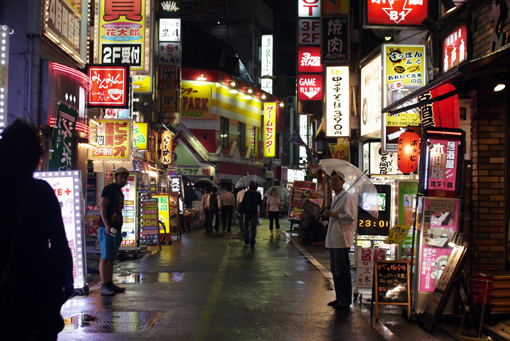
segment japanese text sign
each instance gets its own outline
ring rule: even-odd
[[[318,46],[298,46],[298,73],[322,73],[323,71],[321,60],[320,47]]]
[[[181,118],[186,119],[211,119],[212,91],[211,86],[198,85],[190,82],[183,82],[181,88]]]
[[[158,66],[158,89],[180,89],[180,66]]]
[[[347,66],[326,67],[326,137],[350,137],[350,122],[349,118],[350,114],[350,98],[349,67]]]
[[[382,64],[382,58],[380,55],[361,68],[361,108],[360,131],[360,135],[363,136],[380,135],[381,127],[381,98],[382,94],[381,90],[382,82],[381,76]]]
[[[331,158],[343,160],[348,161],[350,161],[349,150],[349,143],[342,143],[338,144],[335,144],[337,145],[331,144],[329,145],[331,156]]]
[[[422,253],[420,259],[420,272],[419,291],[429,292],[433,292],[445,268],[452,250],[451,248],[440,248],[423,245],[422,248]]]
[[[49,166],[49,170],[58,171],[72,170],[72,154],[74,150],[75,140],[75,129],[78,113],[74,110],[62,104],[58,106],[55,127],[53,131],[51,154]]]
[[[164,165],[169,165],[172,161],[172,153],[173,149],[172,145],[173,139],[173,134],[165,130],[165,131],[162,132],[161,153],[161,163]]]
[[[261,76],[269,76],[273,75],[273,35],[262,35],[261,40],[262,40],[262,44],[261,67]]]
[[[384,26],[389,27],[416,26],[423,26],[422,23],[428,15],[428,0],[366,0],[366,13],[365,28],[375,28]]]
[[[181,19],[159,19],[159,42],[168,41],[181,41]]]
[[[140,226],[140,230],[139,245],[157,245],[158,243],[159,228],[158,223],[158,199],[154,198],[152,199],[146,199],[140,200],[139,218]]]
[[[276,153],[276,102],[265,102],[264,105],[264,157],[275,157]]]
[[[177,170],[177,174],[180,175],[204,176],[214,176],[215,174],[215,168],[211,166],[207,167],[179,167]]]
[[[320,45],[320,37],[321,33],[320,28],[320,19],[304,19],[300,18],[302,19],[298,19],[298,45]]]
[[[150,2],[146,0],[99,0],[97,3],[99,8],[96,8],[96,29],[98,36],[98,44],[99,50],[96,55],[99,64],[127,64],[131,66],[130,70],[136,74],[142,74],[149,75],[149,66],[150,60],[149,56],[150,44]]]
[[[462,25],[458,27],[444,39],[443,39],[441,43],[442,51],[442,71],[445,72],[455,67],[460,63],[467,60],[467,25]]]
[[[298,0],[298,16],[301,17],[320,17],[321,11],[321,0]]]
[[[394,45],[386,44],[382,46],[383,69],[382,84],[382,107],[384,108],[410,93],[424,86],[426,82],[425,74],[426,70],[425,45]],[[420,123],[419,113],[418,109],[412,109],[396,114],[385,113],[383,116],[382,129],[383,151],[398,151],[398,138],[403,131],[409,126],[418,126]],[[405,106],[416,103],[417,98],[403,104]]]
[[[397,165],[398,161],[398,157],[397,152],[383,152],[380,142],[370,142],[370,174],[390,175],[397,174],[403,174],[399,170]]]
[[[161,65],[181,65],[182,54],[181,47],[181,43],[177,42],[160,42],[158,45],[158,63]]]
[[[323,93],[322,89],[323,83],[323,78],[322,74],[299,74],[298,77],[298,100],[313,100],[322,101],[323,97]]]
[[[322,60],[324,64],[331,63],[345,62],[349,60],[349,23],[347,14],[340,14],[333,17],[322,17],[322,32],[321,36],[322,44]]]
[[[96,119],[94,120],[99,124],[96,135],[91,135],[91,139],[95,147],[94,147],[91,159],[95,160],[99,159],[106,160],[129,160],[131,157],[131,147],[132,143],[131,139],[132,135],[132,120],[118,120]]]
[[[133,147],[137,147],[139,151],[140,150],[147,150],[148,131],[148,123],[133,123]]]
[[[391,227],[389,231],[389,235],[387,240],[386,243],[389,244],[395,244],[402,243],[406,238],[408,234],[410,227],[409,225],[405,226],[401,225],[396,225],[392,227]]]
[[[88,107],[105,107],[128,108],[128,87],[129,67],[125,66],[89,66],[87,69],[87,73],[92,83],[91,87],[88,93]]]
[[[158,200],[158,216],[159,220],[163,223],[165,227],[166,233],[170,233],[170,214],[169,199],[169,195],[152,195],[152,198],[154,198]]]
[[[429,190],[434,190],[455,191],[457,178],[456,176],[458,164],[457,163],[460,141],[451,141],[440,139],[429,139],[429,141],[433,146],[429,153],[429,177],[428,182],[429,186]]]
[[[170,191],[175,193],[179,195],[180,197],[182,194],[182,176],[180,175],[167,175],[168,181],[168,186]],[[176,203],[171,204],[170,206],[176,206]]]

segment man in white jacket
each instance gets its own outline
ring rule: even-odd
[[[353,244],[356,227],[356,219],[357,205],[352,195],[344,191],[345,176],[341,173],[337,172],[332,174],[331,179],[331,183],[332,187],[335,192],[335,197],[330,210],[325,210],[324,215],[329,218],[329,222],[327,234],[325,242],[325,247],[329,249],[331,270],[333,277],[336,296],[336,299],[328,304],[336,309],[349,308],[352,301],[352,286],[350,270],[349,249]]]

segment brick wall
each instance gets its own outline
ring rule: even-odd
[[[491,44],[490,44],[493,33],[494,22],[496,22],[499,17],[499,6],[497,7],[491,4],[481,4],[474,7],[472,13],[472,20],[476,25],[476,31],[472,32],[472,43],[473,59],[479,58],[491,53]],[[507,17],[502,24],[502,30],[501,37],[503,45],[509,43],[510,29],[510,21]]]
[[[506,100],[504,91],[497,93],[493,92],[494,83],[490,77],[482,77],[471,85],[471,119],[472,141],[466,141],[472,144],[472,163],[473,167],[472,190],[472,218],[473,240],[475,245],[473,263],[473,271],[505,270],[506,229],[505,212],[506,208],[505,195],[505,154],[506,150],[505,137],[505,106]]]

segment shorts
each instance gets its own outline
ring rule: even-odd
[[[115,237],[110,235],[106,235],[105,227],[99,227],[98,232],[98,239],[100,244],[101,250],[101,259],[116,259],[119,248],[122,242],[122,235],[120,229],[117,230]]]

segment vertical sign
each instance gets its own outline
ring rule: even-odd
[[[140,200],[140,211],[139,216],[140,228],[139,245],[157,245],[158,243],[159,230],[158,217],[158,199],[154,198],[152,199],[144,199]]]
[[[159,19],[159,42],[166,41],[181,41],[181,19]]]
[[[138,212],[137,191],[137,178],[136,173],[130,173],[127,183],[121,190],[124,195],[124,207],[122,211],[123,223],[121,230],[123,237],[121,248],[125,250],[136,248],[136,242],[138,239],[138,229],[139,227],[137,223]]]
[[[382,93],[381,88],[381,75],[382,59],[380,55],[361,68],[361,108],[360,131],[360,136],[366,136],[370,137],[380,135],[381,127],[381,97]]]
[[[1,38],[0,41],[0,48],[2,52],[0,55],[0,135],[7,124],[8,120],[7,120],[8,86],[9,62],[9,33],[10,29],[8,26],[4,25],[0,31]]]
[[[350,112],[350,105],[349,101],[350,95],[349,70],[349,66],[343,66],[339,67],[326,67],[326,137],[350,137],[350,124],[349,120]]]
[[[382,107],[384,108],[412,92],[424,86],[426,82],[425,74],[426,70],[425,45],[396,45],[384,44],[381,53],[383,58],[382,103]],[[398,138],[405,130],[409,126],[416,126],[420,125],[419,109],[417,108],[393,115],[388,113],[383,114],[382,131],[383,151],[398,151]],[[416,103],[417,98],[403,104],[405,106]]]
[[[147,150],[148,128],[148,123],[134,123],[133,126],[133,147],[137,147],[139,151],[140,150]]]
[[[276,147],[275,143],[276,139],[276,102],[265,102],[264,105],[264,157],[275,157],[276,151]]]
[[[442,56],[443,54],[442,62],[443,68],[442,66],[443,73],[451,69],[467,59],[467,25],[462,25],[458,27],[444,39],[443,39],[441,44],[442,48]]]
[[[49,163],[49,170],[58,171],[72,170],[72,154],[74,150],[75,140],[75,131],[76,121],[78,114],[76,111],[62,104],[58,106],[55,125],[53,132],[51,156]]]
[[[267,76],[273,76],[273,35],[262,35],[262,45],[261,68],[261,73],[262,77]],[[261,89],[267,92],[272,94],[273,90],[273,79],[262,79]]]
[[[333,17],[322,17],[322,32],[321,36],[322,44],[322,59],[324,64],[329,63],[347,62],[349,59],[349,50],[350,46],[349,41],[349,24],[348,15],[337,15]]]
[[[161,163],[164,165],[169,165],[172,161],[172,148],[173,134],[168,131],[165,130],[162,134],[162,146]]]
[[[320,17],[321,7],[321,0],[298,0],[298,16],[301,17],[316,17],[316,18]]]

